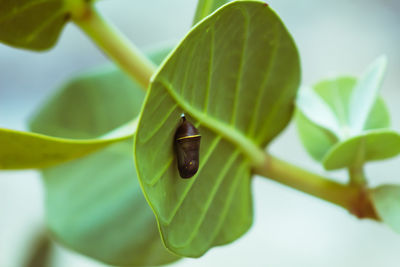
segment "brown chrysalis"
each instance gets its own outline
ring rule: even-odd
[[[195,175],[198,170],[199,166],[199,157],[200,141],[201,137],[197,128],[192,124],[182,115],[182,121],[180,125],[177,129],[175,135],[175,148],[180,176],[183,178],[190,178]]]

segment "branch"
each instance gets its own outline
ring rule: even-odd
[[[110,22],[104,20],[99,13],[95,10],[93,6],[86,4],[83,8],[80,5],[80,10],[76,12],[72,15],[72,19],[92,40],[96,44],[133,79],[141,85],[144,90],[148,88],[151,76],[155,73],[156,66],[145,56],[118,30],[112,26]]]
[[[258,174],[303,192],[339,206],[360,218],[368,218],[378,220],[379,219],[373,207],[368,195],[367,189],[361,187],[341,184],[330,179],[313,173],[276,158],[270,155],[266,154],[263,164],[254,169],[255,174]]]

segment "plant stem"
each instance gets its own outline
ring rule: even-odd
[[[93,6],[86,4],[84,12],[78,13],[81,15],[72,17],[73,20],[97,45],[133,79],[141,85],[144,90],[148,88],[151,76],[155,73],[156,66],[145,56],[119,31],[108,22],[103,19]]]
[[[365,187],[367,183],[364,173],[363,166],[361,165],[355,165],[357,166],[353,166],[349,167],[348,171],[350,179],[350,185],[362,187]]]
[[[227,2],[230,0],[198,0],[198,2],[195,15],[192,24],[194,25],[202,19]]]
[[[346,209],[360,218],[370,218],[378,220],[378,218],[373,209],[365,190],[357,187],[345,185],[313,173],[276,158],[270,155],[266,154],[264,164],[254,169],[255,173],[269,178],[273,180],[301,191],[342,207]]]

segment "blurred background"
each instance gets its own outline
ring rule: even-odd
[[[400,266],[400,236],[383,225],[367,220],[360,221],[342,209],[286,187],[264,178],[256,177],[253,182],[255,214],[254,225],[248,233],[232,244],[210,250],[205,256],[199,259],[185,259],[172,265],[176,267],[193,266],[266,266],[281,267],[344,266],[383,267]],[[312,84],[323,78],[344,74],[359,76],[368,64],[381,54],[386,54],[388,58],[387,72],[381,92],[392,115],[392,126],[400,132],[400,0],[339,0],[335,1],[319,0],[269,0],[269,4],[280,16],[294,37],[301,54],[303,84]],[[44,53],[37,53],[15,49],[0,44],[0,127],[24,130],[27,118],[49,93],[65,80],[86,69],[109,61],[75,26],[70,24],[65,29],[56,47]],[[32,244],[32,240],[43,226],[43,187],[36,171],[4,172],[0,173],[0,267],[20,267]],[[196,4],[196,0],[155,0],[139,1],[115,0],[98,2],[99,9],[142,49],[166,41],[179,41],[190,28]],[[299,141],[294,126],[290,125],[270,147],[274,155],[345,182],[346,173],[340,171],[327,173],[306,154]],[[369,164],[366,169],[371,185],[400,182],[400,156],[396,159]],[[52,257],[53,267],[106,266],[61,247],[57,246]]]

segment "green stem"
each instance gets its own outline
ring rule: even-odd
[[[72,19],[98,46],[132,78],[137,82],[145,89],[147,89],[150,83],[150,78],[155,72],[156,66],[145,56],[120,32],[108,22],[104,20],[98,12],[91,5],[87,4],[83,12],[80,10],[77,14],[79,15],[73,15]]]
[[[358,166],[353,166],[349,167],[348,171],[350,179],[350,185],[362,187],[365,187],[367,183],[364,173],[363,166],[361,165],[356,165]]]
[[[198,2],[195,15],[193,21],[193,25],[194,25],[208,15],[221,6],[229,1],[230,0],[198,0]]]
[[[365,191],[353,186],[350,186],[339,183],[322,176],[313,173],[276,158],[270,155],[266,155],[263,164],[254,169],[255,173],[269,178],[280,183],[329,202],[342,207],[346,209],[360,218],[370,218],[377,219],[377,216],[374,211],[368,198]]]

